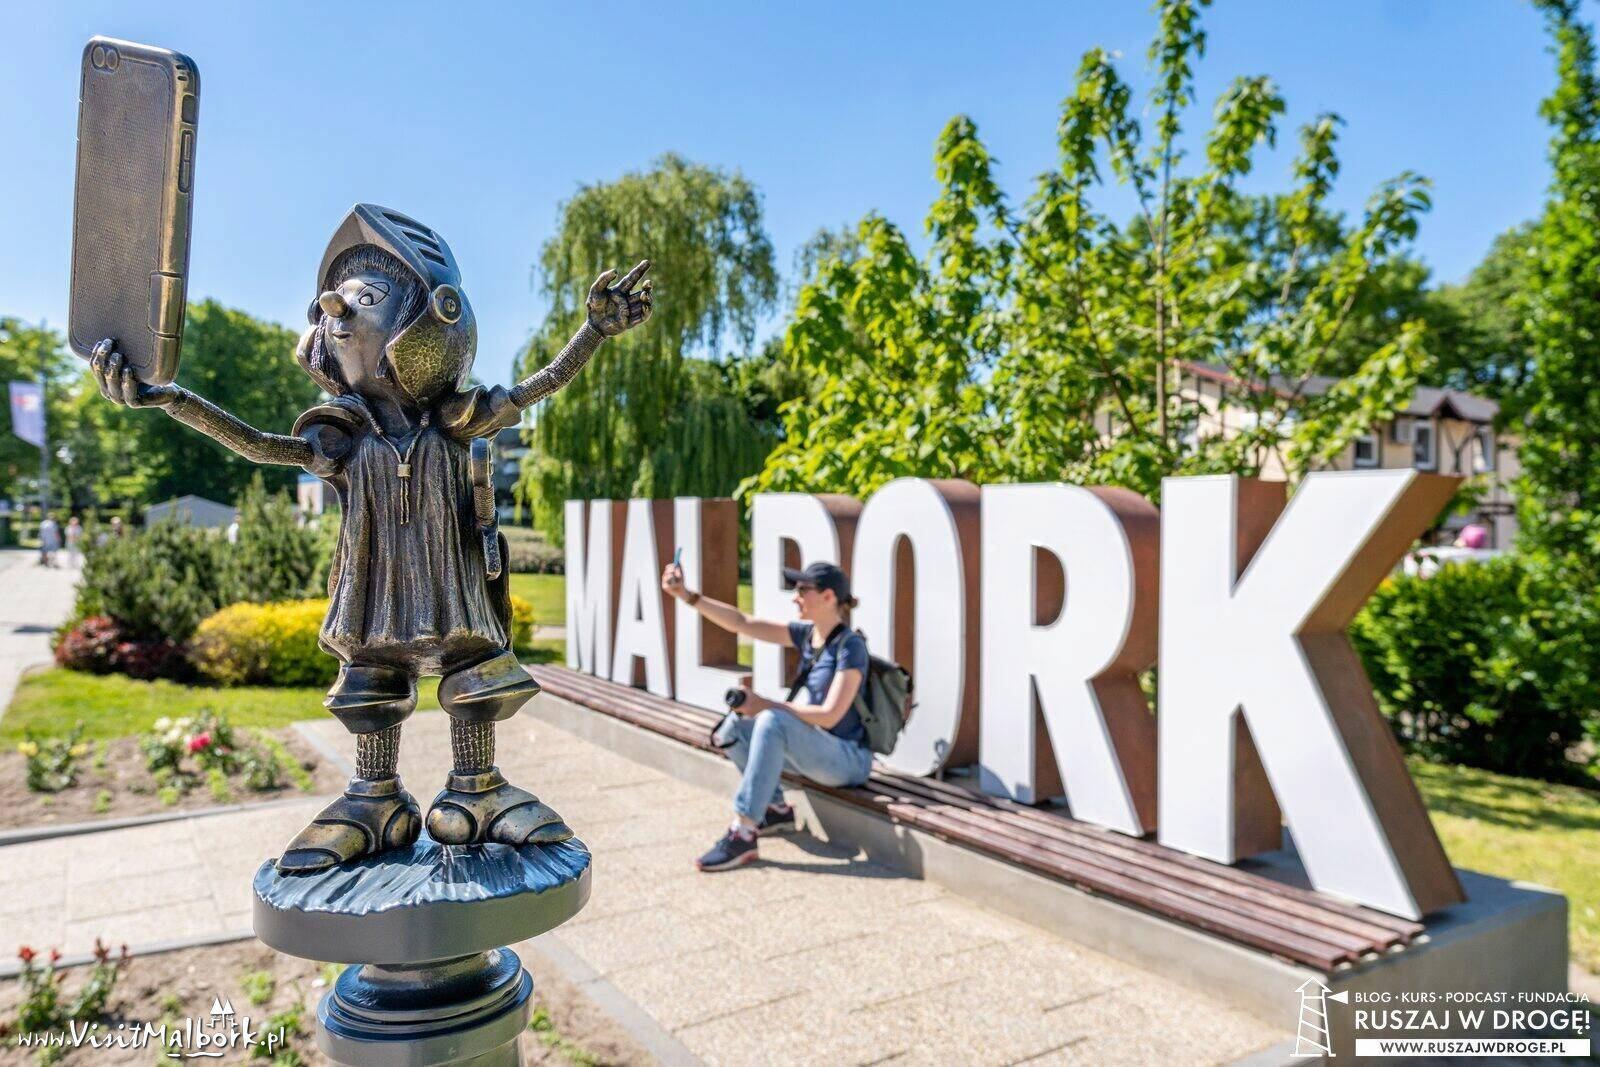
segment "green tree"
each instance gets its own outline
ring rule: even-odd
[[[607,267],[651,256],[657,297],[650,324],[606,343],[574,381],[539,407],[519,485],[519,498],[532,504],[537,525],[553,537],[560,537],[562,501],[573,498],[728,494],[742,477],[759,468],[772,436],[750,417],[749,406],[735,387],[739,375],[717,361],[725,341],[749,349],[758,319],[776,299],[777,278],[756,190],[744,178],[667,155],[647,171],[630,173],[613,182],[584,186],[562,207],[557,233],[544,244],[537,269],[550,310],[518,364],[523,375],[548,361],[582,321],[585,294],[594,277]]]
[[[146,504],[190,493],[223,502],[235,500],[259,473],[270,490],[292,486],[295,471],[285,468],[260,468],[155,409],[130,411],[107,404],[90,381],[76,398],[71,416],[82,423],[81,442],[73,456],[85,468],[79,480],[89,482],[99,500]],[[315,403],[321,392],[294,361],[295,334],[288,329],[209,300],[189,305],[178,382],[263,430],[286,434],[299,414]]]
[[[941,132],[934,157],[940,191],[927,216],[930,251],[920,260],[895,224],[874,214],[858,225],[855,257],[827,257],[800,293],[784,342],[796,369],[821,381],[813,398],[785,406],[785,439],[742,490],[868,491],[899,475],[963,476],[990,481],[1063,478],[1082,483],[1114,483],[1154,494],[1163,474],[1283,471],[1293,478],[1327,463],[1407,400],[1426,362],[1421,268],[1403,254],[1428,203],[1426,181],[1405,171],[1374,192],[1361,218],[1347,225],[1326,206],[1336,177],[1338,116],[1323,114],[1302,128],[1290,192],[1264,198],[1239,191],[1261,146],[1275,144],[1284,102],[1269,78],[1240,77],[1221,95],[1195,167],[1181,148],[1184,119],[1194,104],[1193,64],[1205,51],[1199,15],[1207,0],[1169,0],[1158,5],[1159,29],[1151,50],[1153,131],[1138,117],[1132,93],[1104,50],[1090,50],[1060,111],[1058,167],[1042,175],[1025,204],[1011,204],[996,182],[993,160],[969,117],[957,116]],[[1177,385],[1195,364],[1229,375],[1245,418],[1232,434],[1196,432],[1201,410]],[[1134,194],[1134,217],[1120,222],[1096,206],[1097,195],[1112,181]]]
[[[1534,360],[1520,399],[1525,414],[1520,455],[1525,476],[1519,494],[1521,534],[1526,546],[1547,554],[1570,574],[1573,589],[1593,592],[1600,584],[1600,375],[1600,199],[1600,87],[1592,29],[1577,19],[1577,0],[1544,0],[1540,3],[1552,36],[1558,71],[1557,85],[1540,110],[1553,127],[1550,154],[1553,175],[1545,207],[1533,230],[1529,296],[1524,326]]]
[[[1515,416],[1515,408],[1533,370],[1532,345],[1526,328],[1529,300],[1537,283],[1533,276],[1537,253],[1537,229],[1527,222],[1499,235],[1482,261],[1461,284],[1441,286],[1428,296],[1431,303],[1429,348],[1436,356],[1435,376],[1439,384],[1474,392],[1501,401],[1506,421]]]
[[[230,600],[266,603],[327,595],[328,544],[315,528],[301,524],[295,505],[286,492],[269,494],[258,472],[237,501],[239,512],[238,543],[227,546],[228,568],[227,592]]]

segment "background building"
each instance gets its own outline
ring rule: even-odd
[[[1355,440],[1342,455],[1328,465],[1330,469],[1389,469],[1406,467],[1472,479],[1480,494],[1471,510],[1444,518],[1443,529],[1453,532],[1470,523],[1482,524],[1489,532],[1491,549],[1509,547],[1517,530],[1511,487],[1521,470],[1515,436],[1496,433],[1493,423],[1500,406],[1494,401],[1463,391],[1418,385],[1407,408]],[[1272,388],[1286,395],[1293,387],[1276,381],[1266,384],[1242,382],[1218,366],[1187,362],[1182,371],[1178,394],[1200,414],[1187,432],[1191,440],[1215,434],[1234,435],[1249,427],[1256,413],[1239,400],[1245,390]],[[1321,396],[1340,379],[1315,375],[1299,386],[1299,395]],[[1284,478],[1282,458],[1269,452],[1260,472],[1264,478]]]

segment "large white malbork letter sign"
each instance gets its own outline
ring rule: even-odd
[[[612,500],[579,501],[569,499],[564,506],[565,536],[567,666],[609,679],[617,565],[622,545],[614,516],[619,510]]]
[[[1464,898],[1344,630],[1366,598],[1453,493],[1457,480],[1397,469],[1373,473],[1339,472],[1310,476],[1263,538],[1259,535],[1276,510],[1260,486],[1229,476],[1164,480],[1161,597],[1159,838],[1163,844],[1228,863],[1246,853],[1234,831],[1251,814],[1240,811],[1234,782],[1241,749],[1252,742],[1313,885],[1412,918]]]
[[[905,664],[916,677],[916,712],[887,766],[919,776],[976,762],[983,789],[1029,803],[1064,797],[1072,817],[1223,863],[1283,846],[1285,823],[1313,887],[1414,919],[1464,898],[1344,629],[1367,597],[1449,499],[1459,479],[1401,471],[1312,473],[1287,504],[1284,485],[1227,476],[1165,480],[1162,511],[1128,490],[1048,484],[977,487],[961,481],[896,480],[862,503],[840,495],[764,494],[752,501],[753,613],[772,620],[795,617],[782,569],[827,559],[847,568],[861,603],[853,619],[874,652]],[[720,694],[739,677],[731,638],[659,592],[659,570],[680,547],[688,585],[727,603],[735,600],[737,531],[732,501],[567,501],[568,666],[705,707],[720,707]],[[784,696],[794,664],[792,649],[759,642],[754,650],[754,686],[769,696]],[[1138,676],[1158,660],[1159,708],[1151,712]]]
[[[984,790],[1029,802],[1042,799],[1035,774],[1057,769],[1073,817],[1139,836],[1153,827],[1155,814],[1155,728],[1137,676],[1154,661],[1158,517],[1155,507],[1131,491],[1039,484],[990,486],[983,489],[984,615],[981,780]],[[1041,758],[1040,714],[1055,756],[1054,767]],[[1053,558],[1052,578],[1042,574],[1041,553]]]

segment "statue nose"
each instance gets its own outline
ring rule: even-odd
[[[318,303],[324,313],[334,318],[342,318],[348,315],[350,311],[349,303],[338,293],[334,291],[327,291],[318,296]]]

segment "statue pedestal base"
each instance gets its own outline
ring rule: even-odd
[[[363,965],[348,967],[318,1005],[317,1045],[333,1062],[364,1067],[419,1067],[436,1064],[506,1067],[522,1063],[517,1042],[531,1015],[532,981],[508,945],[535,936],[563,923],[582,909],[590,890],[590,853],[577,839],[555,845],[445,847],[424,836],[410,848],[316,872],[285,874],[267,860],[254,877],[253,925],[258,938],[275,949],[305,959]]]

